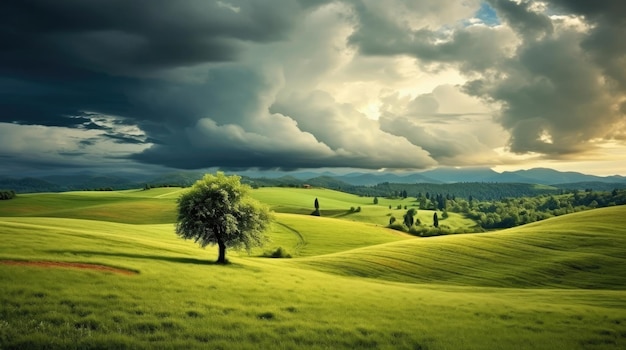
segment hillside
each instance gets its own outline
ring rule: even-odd
[[[428,283],[519,288],[543,287],[552,288],[626,289],[626,205],[567,215],[503,231],[469,235],[446,236],[390,243],[327,255],[297,260],[297,264],[339,274],[414,283]]]
[[[0,206],[0,348],[100,349],[205,348],[240,349],[276,348],[283,349],[511,349],[621,349],[626,347],[626,243],[622,237],[626,223],[625,207],[614,207],[573,214],[501,232],[428,238],[411,237],[352,216],[320,217],[292,213],[312,205],[310,194],[319,197],[322,209],[342,211],[348,205],[362,205],[361,214],[380,210],[367,199],[329,190],[297,191],[264,189],[255,193],[280,210],[269,233],[270,245],[252,253],[228,251],[230,266],[215,265],[216,247],[201,248],[176,236],[171,215],[181,188],[23,195]],[[293,259],[263,259],[262,251],[279,245],[292,251]],[[379,205],[381,213],[390,210],[384,205]]]

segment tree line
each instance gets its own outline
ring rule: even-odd
[[[588,189],[584,191],[576,190],[559,194],[547,194],[531,197],[511,197],[490,201],[447,197],[438,195],[439,201],[430,202],[418,199],[420,209],[435,209],[463,214],[477,222],[483,229],[491,229],[508,228],[546,219],[552,217],[590,209],[626,204],[626,190],[598,191]]]
[[[449,195],[445,196],[441,194],[429,195],[420,195],[409,209],[404,206],[407,211],[399,221],[395,216],[391,216],[387,227],[421,236],[428,236],[455,233],[483,232],[484,230],[509,228],[546,219],[552,217],[591,209],[619,205],[626,205],[626,190],[598,191],[588,189],[584,191],[576,190],[556,195],[542,195],[531,197],[507,198],[492,201],[458,198]],[[452,230],[440,221],[448,218],[449,212],[461,214],[475,221],[478,225],[473,228]],[[435,211],[431,222],[421,222],[417,217],[417,210],[431,210]],[[437,213],[441,211],[441,216]]]
[[[546,195],[529,198],[508,198],[500,201],[490,202],[477,202],[452,206],[449,210],[464,213],[470,218],[477,221],[484,229],[507,228],[537,221],[552,217],[590,209],[626,204],[626,190],[614,190],[609,192],[579,191],[558,195]]]

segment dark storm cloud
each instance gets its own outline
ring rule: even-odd
[[[569,11],[575,14],[583,16],[594,25],[587,38],[582,41],[581,46],[586,50],[591,52],[597,64],[602,67],[605,74],[619,84],[622,90],[626,90],[626,71],[624,61],[626,54],[626,41],[622,39],[626,36],[626,2],[619,0],[587,1],[581,0],[551,0],[550,3],[555,5],[556,8],[565,11]]]
[[[103,113],[122,115],[133,113],[133,117],[151,119],[141,101],[134,100],[134,94],[141,94],[147,87],[164,83],[158,80],[151,81],[155,73],[174,68],[191,66],[211,62],[230,61],[237,57],[242,48],[241,42],[265,42],[279,40],[287,35],[297,12],[297,5],[292,2],[280,2],[281,6],[253,1],[237,1],[237,7],[230,8],[220,1],[169,1],[161,0],[139,1],[98,0],[90,1],[74,0],[62,1],[8,0],[0,2],[0,89],[1,121],[62,126],[74,126],[76,122],[63,117],[94,110]]]
[[[78,128],[105,132],[98,140],[112,139],[117,143],[138,143],[149,142],[155,144],[154,153],[163,149],[165,153],[153,158],[137,156],[157,164],[166,160],[168,151],[177,150],[188,155],[195,150],[182,131],[196,124],[200,118],[209,117],[221,124],[243,122],[260,109],[259,100],[268,79],[259,77],[259,72],[242,66],[233,65],[251,43],[267,43],[287,39],[302,13],[299,1],[211,1],[197,0],[175,1],[164,0],[134,1],[101,0],[89,1],[62,1],[8,0],[0,3],[0,122]],[[143,138],[124,134],[91,118],[91,112],[122,117],[113,122],[139,126],[147,135]],[[220,164],[222,157],[212,157],[208,164],[190,160],[184,167],[201,167]],[[100,142],[89,139],[78,143],[83,146],[92,146]],[[310,10],[323,2],[305,2]],[[230,152],[225,144],[224,152]]]
[[[11,71],[20,71],[23,75],[32,72],[38,76],[74,73],[77,78],[95,71],[117,74],[131,75],[155,69],[191,65],[206,62],[232,60],[239,51],[238,41],[267,42],[283,38],[291,26],[294,18],[290,13],[298,8],[291,2],[285,2],[279,7],[274,3],[261,3],[257,1],[237,1],[235,6],[230,7],[219,1],[190,0],[183,1],[153,0],[126,1],[122,0],[99,0],[87,1],[77,0],[55,1],[19,0],[15,1],[7,0],[0,4],[0,19],[2,23],[2,40],[4,44],[3,67],[12,62]],[[35,64],[42,65],[33,71]]]
[[[422,94],[407,107],[409,114],[384,114],[378,122],[363,114],[364,105],[375,106],[388,92],[356,107],[332,95],[342,86],[368,79],[344,68],[367,56],[410,56],[416,58],[422,71],[458,70],[472,79],[463,90],[501,107],[497,121],[511,134],[510,149],[516,152],[540,152],[554,157],[580,152],[591,140],[626,137],[611,127],[623,119],[626,103],[621,99],[626,83],[623,5],[616,1],[551,1],[549,11],[538,10],[535,3],[527,1],[489,0],[487,6],[499,16],[489,21],[500,26],[470,25],[482,6],[479,0],[404,1],[244,0],[136,0],[70,0],[62,1],[0,0],[0,122],[21,124],[24,133],[35,130],[44,138],[51,129],[54,136],[42,150],[58,145],[66,154],[74,147],[96,152],[101,144],[140,162],[181,168],[228,167],[292,168],[305,167],[422,168],[467,157],[468,152],[486,154],[488,150],[499,146],[451,128],[432,134],[443,123],[458,125],[442,111],[446,100]],[[562,20],[548,17],[552,14],[580,15],[588,31],[566,27]],[[25,125],[57,126],[72,129],[71,133],[62,128],[30,129]],[[337,79],[334,74],[342,70],[346,76]],[[5,126],[5,134],[19,130]],[[364,83],[385,84],[375,79]],[[393,59],[384,63],[393,67]]]
[[[523,1],[518,3],[508,0],[488,0],[488,3],[495,9],[497,14],[517,32],[527,38],[535,38],[539,36],[552,33],[553,29],[552,22],[548,16],[542,13],[536,12],[531,9],[532,2],[528,1]]]

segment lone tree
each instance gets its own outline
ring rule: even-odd
[[[433,216],[433,225],[436,229],[437,227],[438,229],[439,223],[437,212],[435,212]]]
[[[321,216],[321,214],[319,208],[319,203],[318,198],[315,198],[314,204],[315,210],[310,214],[316,216]]]
[[[226,176],[221,171],[215,175],[207,174],[178,199],[178,214],[175,233],[185,239],[192,239],[203,248],[209,245],[218,245],[219,256],[217,263],[226,264],[226,248],[244,248],[249,252],[252,247],[261,246],[265,241],[264,232],[271,221],[271,215],[269,209],[247,195],[251,187],[240,183],[240,176]]]

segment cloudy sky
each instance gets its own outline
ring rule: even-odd
[[[195,169],[211,167],[226,169],[300,169],[304,168],[421,169],[443,166],[486,166],[502,171],[542,166],[602,175],[626,174],[626,39],[626,3],[622,0],[463,0],[219,0],[60,0],[4,0],[0,2],[0,156],[3,172],[19,173],[57,169],[101,168],[106,169]]]

